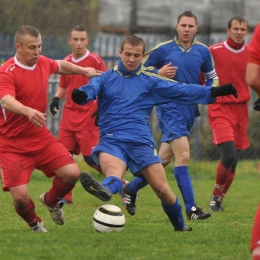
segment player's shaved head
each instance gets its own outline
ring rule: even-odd
[[[27,25],[23,25],[21,26],[20,26],[16,32],[15,38],[15,42],[18,43],[22,43],[23,41],[24,36],[28,35],[33,37],[38,38],[40,36],[40,32],[35,28],[33,26]]]
[[[125,44],[129,44],[133,46],[136,46],[143,45],[143,52],[141,53],[145,53],[146,45],[143,39],[137,36],[126,36],[123,40],[121,44],[121,50],[124,50],[124,46]]]

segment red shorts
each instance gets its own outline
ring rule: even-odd
[[[251,252],[256,246],[260,246],[260,205],[259,205],[254,218],[254,222],[252,230],[251,240],[251,244],[250,246]]]
[[[233,141],[235,142],[236,148],[237,150],[241,150],[245,149],[249,147],[248,134],[248,109],[246,103],[236,104],[215,103],[208,106],[208,116],[210,125],[212,132],[213,144],[218,145],[224,142]]]
[[[53,136],[49,135],[43,141],[47,145],[41,145],[41,148],[35,151],[31,151],[17,150],[17,152],[1,150],[0,153],[0,162],[2,178],[3,188],[4,191],[8,191],[10,187],[26,184],[28,184],[32,173],[34,169],[38,169],[44,172],[45,175],[50,178],[55,175],[54,171],[66,165],[75,163],[75,161],[65,147]]]
[[[83,156],[90,156],[91,153],[94,146],[95,147],[99,142],[99,130],[97,131],[98,127],[97,129],[93,129],[78,131],[73,131],[67,130],[60,128],[58,138],[61,142],[67,149],[68,151],[72,152],[77,155],[81,153],[82,153]]]

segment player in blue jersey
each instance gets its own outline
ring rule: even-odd
[[[176,27],[177,35],[171,40],[159,44],[146,53],[143,63],[146,69],[163,76],[174,79],[179,82],[187,83],[200,84],[200,75],[202,71],[205,76],[205,85],[210,86],[218,86],[218,79],[214,67],[214,63],[208,47],[194,39],[195,35],[198,30],[197,19],[195,15],[190,11],[186,11],[178,16]],[[200,115],[196,104],[187,103],[179,100],[174,100],[173,102],[157,106],[157,114],[159,123],[159,127],[162,133],[161,145],[159,152],[165,167],[174,159],[175,166],[173,172],[184,201],[188,220],[198,219],[203,220],[211,216],[210,212],[205,212],[196,204],[194,193],[188,168],[190,153],[188,138],[196,116]],[[135,215],[135,195],[137,190],[146,185],[145,181],[137,178],[130,183],[125,185],[124,189],[125,193],[128,198],[126,206],[130,214]]]
[[[201,87],[200,85],[190,84],[185,85],[169,79],[162,78],[156,74],[146,72],[141,69],[141,62],[145,54],[145,42],[140,38],[136,36],[127,36],[122,42],[121,48],[119,51],[120,60],[115,68],[104,73],[99,77],[95,77],[86,85],[72,91],[72,100],[78,104],[84,105],[98,97],[99,122],[100,132],[100,142],[92,151],[92,158],[96,164],[100,166],[105,177],[101,185],[92,177],[85,173],[81,173],[80,180],[82,185],[86,190],[100,199],[106,201],[110,199],[112,194],[118,193],[123,185],[121,181],[128,167],[133,174],[145,178],[161,201],[163,209],[168,216],[175,231],[188,231],[192,230],[185,225],[180,205],[177,198],[172,191],[168,184],[162,162],[156,150],[154,140],[148,124],[148,119],[152,110],[155,105],[172,102],[174,99],[184,102],[192,104],[198,103],[207,104],[215,101],[215,96],[232,94],[237,97],[236,90],[232,84],[226,84],[217,88],[211,87]]]

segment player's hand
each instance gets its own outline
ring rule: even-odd
[[[72,100],[76,103],[80,105],[82,102],[83,104],[84,100],[85,102],[88,96],[86,93],[86,92],[83,91],[76,88],[74,88],[71,95]]]
[[[158,70],[158,74],[165,77],[170,78],[172,79],[176,74],[178,67],[174,66],[173,67],[171,62],[165,65],[160,69]]]
[[[88,67],[84,67],[83,70],[84,70],[84,74],[86,77],[90,77],[101,76],[102,72],[102,71],[94,69],[96,68]]]
[[[94,112],[91,116],[91,118],[95,117],[95,122],[93,123],[97,126],[98,126],[99,116],[98,110]]]
[[[218,87],[212,87],[211,90],[211,97],[224,96],[228,95],[232,95],[236,98],[238,98],[237,90],[235,88],[232,83],[226,83],[228,84],[224,84]]]
[[[257,111],[260,111],[260,98],[258,98],[254,103],[253,109]]]
[[[46,125],[46,114],[43,113],[35,109],[34,109],[27,107],[27,111],[26,115],[31,123],[36,126],[38,127],[42,127]]]
[[[49,107],[50,108],[50,112],[54,115],[58,112],[57,111],[53,109],[56,108],[58,111],[59,109],[59,98],[58,97],[54,97]]]

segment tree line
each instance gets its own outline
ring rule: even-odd
[[[79,24],[86,27],[90,36],[94,34],[98,27],[98,18],[99,0],[0,0],[0,33],[5,35],[9,34],[14,35],[18,27],[26,24],[31,25],[39,29],[42,35],[66,35],[70,29],[72,27]]]

